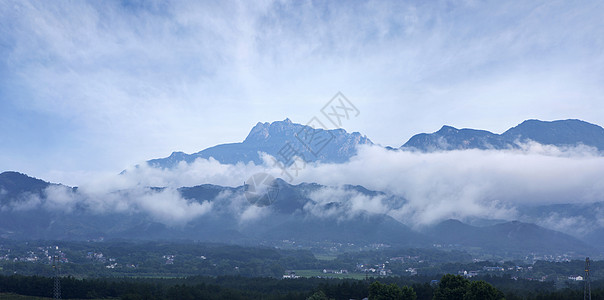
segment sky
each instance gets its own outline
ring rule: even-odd
[[[113,174],[145,160],[167,156],[173,151],[196,152],[216,144],[242,141],[256,123],[288,119],[301,124],[310,120],[338,92],[342,92],[361,112],[343,127],[348,131],[359,131],[376,143],[398,147],[416,133],[437,131],[444,123],[459,128],[478,128],[500,133],[526,119],[554,120],[576,118],[604,126],[604,4],[600,1],[288,1],[243,1],[239,2],[167,1],[0,1],[0,171],[15,170],[50,181],[79,186],[83,178],[104,174]]]

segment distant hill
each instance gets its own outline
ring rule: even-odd
[[[314,201],[308,196],[313,192],[327,187],[316,184],[307,184],[291,185],[280,179],[276,179],[279,191],[274,203],[268,208],[269,214],[256,222],[242,225],[237,212],[233,210],[235,206],[249,206],[244,198],[245,186],[227,187],[207,184],[191,187],[183,187],[178,190],[184,199],[195,202],[211,201],[213,205],[212,213],[195,219],[182,226],[170,226],[160,223],[143,212],[129,211],[122,212],[111,211],[97,212],[84,207],[74,210],[58,210],[45,207],[45,201],[48,196],[45,189],[53,184],[18,173],[9,172],[0,174],[0,185],[4,191],[3,204],[0,208],[0,237],[15,239],[50,239],[83,240],[95,239],[100,237],[155,240],[182,239],[235,243],[256,244],[264,240],[277,240],[290,239],[319,242],[330,241],[372,243],[387,243],[401,245],[427,245],[428,241],[405,225],[386,215],[361,212],[352,218],[339,215],[326,217],[315,216],[304,208]],[[383,193],[368,190],[359,186],[341,186],[342,190],[369,196],[383,195]],[[29,199],[31,195],[40,199],[27,208],[14,208],[14,204]],[[128,189],[114,192],[123,197],[129,197]],[[333,202],[325,204],[333,208],[346,204]],[[405,200],[392,198],[386,199],[393,203]],[[79,197],[77,189],[68,189],[74,192],[74,197]],[[149,188],[148,192],[162,190],[162,188]],[[340,211],[344,212],[344,207],[340,207]],[[226,197],[218,197],[226,193]]]
[[[14,198],[27,193],[41,195],[42,191],[48,187],[50,183],[44,181],[36,178],[30,177],[24,174],[11,171],[0,173],[0,205],[6,204],[9,201]]]
[[[465,224],[457,220],[450,220],[442,221],[425,232],[435,240],[443,243],[471,247],[478,247],[493,252],[505,252],[514,253],[539,252],[543,253],[544,248],[553,251],[568,251],[570,250],[581,253],[589,253],[595,249],[584,242],[578,239],[566,234],[544,228],[534,224],[515,221],[480,227]],[[542,245],[548,245],[546,248]]]
[[[45,188],[56,185],[15,172],[0,173],[0,186],[4,192],[0,209],[0,237],[14,239],[40,239],[89,240],[101,237],[146,240],[170,240],[179,239],[246,244],[260,244],[264,241],[294,240],[315,243],[326,241],[348,243],[383,243],[391,245],[419,247],[430,246],[434,243],[450,244],[505,253],[519,254],[535,252],[561,253],[586,251],[592,249],[576,238],[529,223],[507,222],[481,227],[469,225],[456,220],[447,220],[423,232],[414,231],[406,225],[385,214],[373,214],[366,211],[358,211],[354,214],[350,214],[351,203],[342,198],[317,204],[311,195],[328,187],[312,183],[291,185],[280,179],[275,179],[279,191],[273,203],[257,221],[242,223],[235,206],[249,206],[244,197],[247,186],[229,187],[207,184],[191,187],[183,187],[177,190],[186,201],[196,202],[211,201],[212,212],[177,226],[170,226],[157,221],[142,211],[109,211],[99,212],[83,206],[73,210],[56,210],[45,206],[46,194]],[[337,188],[344,192],[367,197],[378,197],[391,208],[401,207],[406,203],[405,199],[366,189],[361,186],[344,185]],[[28,200],[31,196],[40,198],[33,207],[15,209],[13,204]],[[115,196],[130,197],[130,190],[114,191]],[[314,214],[312,207],[316,206],[327,214]],[[76,197],[80,197],[78,190],[65,187]],[[164,188],[149,188],[147,192],[159,192]],[[581,211],[577,208],[568,212]],[[550,208],[554,212],[560,209]],[[596,230],[594,234],[602,234]]]
[[[459,129],[449,126],[444,126],[439,130],[431,134],[424,133],[415,135],[400,148],[405,149],[416,149],[426,152],[471,149],[509,149],[518,147],[513,142],[502,138],[501,136],[484,130],[464,129]]]
[[[4,205],[10,204],[12,203],[25,201],[29,198],[34,197],[38,197],[43,200],[47,197],[46,193],[46,189],[50,187],[61,187],[66,188],[71,192],[75,193],[78,189],[65,186],[61,184],[52,183],[26,175],[22,173],[10,171],[0,173],[0,208]]]
[[[572,120],[560,120],[548,122],[537,120],[528,120],[523,122],[519,125],[508,130],[500,135],[509,141],[524,141],[531,140],[545,145],[566,146],[584,145],[594,147],[601,151],[604,150],[604,128],[584,121],[571,119]]]
[[[496,149],[496,150],[517,148],[519,143],[534,141],[545,145],[564,146],[573,146],[584,145],[593,147],[604,152],[604,128],[596,125],[579,120],[563,120],[553,121],[527,120],[501,134],[496,134],[488,131],[469,129],[458,129],[448,126],[444,126],[436,132],[430,134],[424,133],[415,135],[400,148],[418,150],[426,152],[471,149]]]
[[[357,132],[349,133],[342,129],[326,130],[319,128],[314,129],[309,126],[293,123],[288,119],[283,120],[270,123],[258,123],[250,132],[243,142],[217,145],[192,154],[188,154],[181,152],[173,152],[169,157],[149,160],[149,165],[161,168],[170,168],[182,161],[189,163],[198,158],[207,159],[211,157],[224,164],[231,164],[253,162],[257,164],[262,164],[260,152],[269,154],[279,159],[293,149],[307,162],[318,161],[332,163],[343,163],[356,154],[356,145],[373,144],[369,139]],[[291,150],[288,145],[292,146]]]

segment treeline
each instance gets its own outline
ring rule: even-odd
[[[551,283],[507,279],[499,277],[482,277],[472,281],[456,275],[444,275],[438,282],[434,282],[428,277],[393,277],[363,280],[350,280],[309,278],[289,279],[282,280],[273,278],[231,276],[213,277],[198,276],[185,278],[163,279],[159,278],[151,279],[116,278],[92,279],[78,279],[71,277],[60,278],[63,299],[96,299],[100,298],[161,300],[168,299],[324,299],[361,299],[370,295],[370,299],[415,299],[419,300],[446,299],[504,299],[511,300],[580,299],[583,292],[581,285],[571,286],[557,291]],[[29,296],[52,297],[53,285],[53,278],[49,277],[13,275],[0,277],[0,293],[11,293]],[[592,285],[592,299],[604,299],[604,281],[595,281]]]

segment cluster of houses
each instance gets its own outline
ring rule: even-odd
[[[163,257],[166,261],[165,262],[166,265],[174,264],[174,261],[175,255],[163,255]]]
[[[577,276],[569,276],[568,279],[574,281],[583,281],[584,279],[584,277],[580,275],[575,275]]]
[[[283,279],[295,279],[300,277],[297,275],[296,275],[295,271],[287,270],[285,275],[283,275]]]
[[[55,256],[54,258],[59,262],[66,263],[70,261],[66,256],[66,254],[59,250],[57,246],[49,246],[47,247],[37,247],[36,251],[30,250],[23,254],[18,254],[11,253],[11,249],[5,248],[0,248],[0,250],[4,250],[6,254],[0,256],[0,260],[18,262],[42,262],[52,264],[53,262],[53,255]],[[53,250],[53,254],[50,254],[49,249]]]
[[[463,270],[458,271],[458,275],[461,275],[467,278],[470,278],[479,275],[479,273],[484,272],[502,272],[506,270],[504,267],[498,266],[493,267],[485,266],[480,270],[473,270],[469,271]],[[517,268],[521,269],[523,268],[518,266]],[[509,268],[507,269],[511,270],[514,268]]]
[[[390,269],[386,268],[386,265],[384,264],[373,265],[357,264],[357,268],[356,266],[357,271],[362,272],[368,274],[384,276],[392,275],[392,271]]]
[[[98,252],[87,252],[87,256],[86,257],[87,259],[103,263],[107,261],[107,259],[102,252],[96,253]]]
[[[404,271],[407,273],[409,273],[410,277],[411,276],[417,275],[417,269],[415,268],[410,268],[412,267],[408,268]]]
[[[344,269],[339,270],[323,269],[322,273],[323,272],[325,274],[348,274],[348,270]]]

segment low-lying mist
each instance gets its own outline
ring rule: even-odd
[[[129,169],[119,175],[93,176],[83,179],[76,191],[63,186],[52,185],[45,190],[45,197],[31,195],[1,209],[27,210],[41,207],[48,210],[60,210],[68,212],[78,209],[100,214],[111,213],[145,213],[158,221],[168,225],[182,225],[196,218],[217,211],[230,213],[241,222],[252,222],[268,216],[272,208],[252,206],[240,193],[221,193],[217,198],[198,201],[185,200],[176,188],[208,184],[237,187],[253,174],[263,172],[282,178],[292,184],[307,182],[319,183],[324,187],[305,196],[310,200],[302,209],[307,213],[324,218],[351,219],[362,213],[389,215],[410,227],[419,228],[452,218],[464,220],[477,218],[511,220],[527,218],[521,212],[524,207],[566,203],[577,204],[604,201],[604,159],[596,149],[581,146],[562,148],[529,143],[519,149],[501,150],[460,150],[429,153],[388,150],[378,146],[362,146],[349,162],[341,164],[308,163],[299,171],[290,171],[291,177],[284,175],[269,155],[263,154],[263,164],[223,164],[213,159],[199,159],[189,164],[183,162],[173,169],[153,168],[144,163]],[[585,233],[576,228],[590,228],[604,226],[597,220],[589,220],[581,216],[565,216],[553,213],[539,220],[528,220],[553,229],[578,234]],[[359,185],[371,190],[384,192],[372,195],[342,187],[345,185]],[[392,197],[405,201],[391,201]]]

